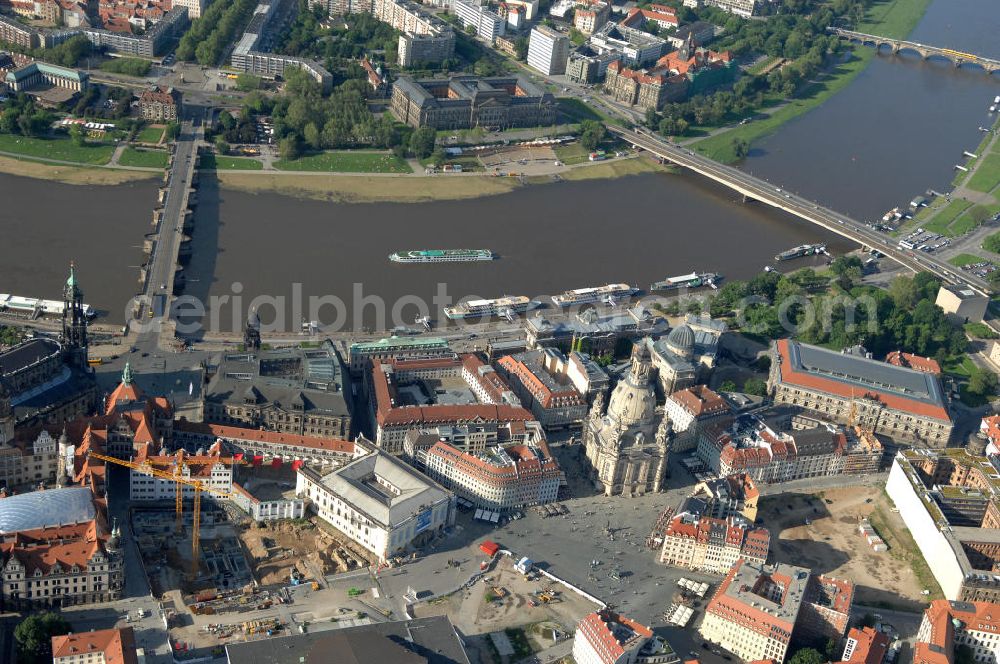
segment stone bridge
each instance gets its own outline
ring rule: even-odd
[[[893,55],[907,50],[918,54],[925,60],[934,57],[940,57],[948,60],[958,67],[968,64],[976,65],[989,74],[1000,71],[1000,59],[985,57],[952,49],[933,46],[905,40],[896,39],[847,30],[842,28],[828,27],[827,32],[846,40],[864,45],[872,45],[878,52],[887,46]]]

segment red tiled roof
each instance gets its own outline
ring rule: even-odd
[[[887,636],[871,627],[864,627],[863,629],[853,628],[848,632],[848,639],[853,639],[856,643],[849,660],[843,660],[838,664],[881,664],[887,652],[890,642]]]
[[[349,440],[318,437],[263,430],[229,426],[207,423],[195,423],[184,420],[178,420],[174,425],[174,430],[180,432],[189,432],[229,440],[255,442],[268,444],[293,446],[344,453],[353,455],[355,448],[354,442]]]
[[[135,639],[132,626],[118,629],[110,629],[77,633],[52,637],[53,664],[60,664],[59,660],[64,657],[74,659],[97,653],[103,653],[104,659],[104,664],[136,664],[137,660]]]
[[[644,642],[654,635],[651,630],[634,620],[615,613],[608,608],[586,615],[578,625],[578,629],[584,636],[606,664],[614,664],[626,651],[626,646],[630,650],[638,646],[640,641]],[[618,623],[630,629],[633,633],[630,639],[621,643],[608,626],[608,623]]]
[[[465,474],[475,477],[483,483],[496,486],[541,478],[557,477],[561,472],[556,460],[547,453],[547,449],[539,448],[539,456],[527,445],[514,445],[504,449],[513,461],[513,465],[493,463],[477,456],[461,451],[444,441],[438,441],[428,451],[429,455],[441,458]]]
[[[899,351],[892,351],[886,357],[885,361],[895,366],[903,367],[937,375],[941,375],[941,368],[937,361],[933,359]]]
[[[689,413],[697,418],[704,417],[710,417],[729,412],[730,408],[727,402],[716,393],[705,385],[695,385],[695,386],[674,392],[670,397]]]
[[[459,360],[453,359],[440,360],[432,358],[412,360],[392,360],[374,363],[372,369],[372,380],[376,404],[376,420],[380,427],[399,425],[413,425],[470,422],[479,421],[490,422],[533,421],[535,416],[523,408],[506,405],[477,404],[455,405],[401,406],[394,406],[392,391],[384,366],[392,368],[417,368],[429,368],[455,366]]]

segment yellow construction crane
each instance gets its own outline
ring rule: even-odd
[[[200,480],[188,478],[179,474],[181,466],[175,467],[176,473],[170,473],[159,470],[149,464],[123,460],[92,451],[87,454],[91,458],[129,468],[156,478],[175,482],[176,527],[179,532],[182,526],[183,502],[183,486],[189,486],[194,489],[192,535],[192,572],[197,575],[200,541],[200,508],[201,492],[206,491],[221,498],[230,499],[232,494],[207,485]]]

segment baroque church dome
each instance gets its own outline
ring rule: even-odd
[[[652,423],[656,415],[656,404],[655,393],[651,377],[651,363],[648,349],[645,344],[636,344],[633,351],[632,364],[628,375],[616,385],[610,397],[607,414],[611,420],[626,428],[636,425]]]

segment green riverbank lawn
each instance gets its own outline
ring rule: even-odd
[[[55,160],[94,165],[103,165],[109,163],[115,147],[109,144],[96,144],[88,142],[82,146],[78,146],[68,137],[46,138],[46,139],[26,137],[13,134],[0,134],[0,151],[30,157]]]
[[[376,152],[346,151],[335,152],[326,152],[304,156],[294,161],[281,160],[274,163],[274,167],[279,170],[300,171],[312,171],[358,173],[413,173],[407,162],[390,153]]]
[[[1000,152],[994,151],[980,157],[981,163],[978,164],[976,170],[968,181],[966,185],[969,189],[984,193],[988,193],[992,191],[1000,184]]]
[[[962,253],[949,259],[948,262],[958,267],[983,262],[987,262],[989,260],[980,256],[966,253]]]
[[[793,99],[764,118],[696,142],[692,145],[699,153],[721,162],[730,163],[738,160],[733,142],[740,138],[751,143],[774,133],[785,123],[817,107],[852,81],[868,64],[875,55],[871,48],[855,47],[852,59],[837,66],[831,71],[822,73],[817,81],[808,86],[804,91],[802,97]]]
[[[922,18],[932,0],[884,0],[874,4],[866,13],[864,20],[859,23],[855,29],[860,32],[893,38],[902,39],[910,34]]]
[[[164,130],[164,126],[146,126],[136,136],[134,141],[145,143],[159,143],[163,135]]]
[[[208,170],[263,170],[263,163],[256,159],[240,157],[218,156],[214,154],[206,154],[201,156],[199,164],[201,168]]]
[[[135,167],[160,168],[166,168],[168,161],[168,155],[166,151],[160,150],[140,150],[129,147],[124,150],[119,158],[117,163],[122,166]]]

